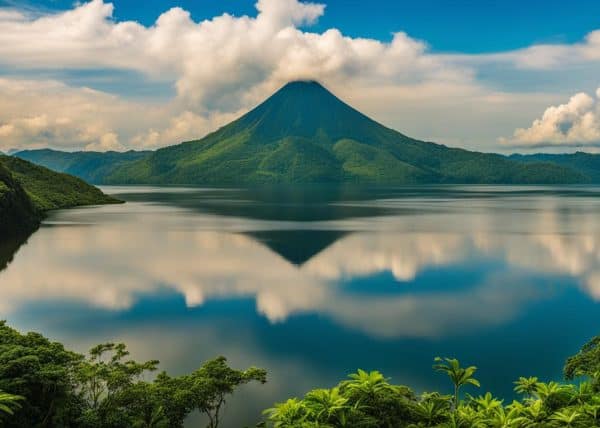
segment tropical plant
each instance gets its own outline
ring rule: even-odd
[[[459,361],[454,358],[446,358],[436,357],[434,361],[437,363],[432,367],[437,371],[444,373],[450,378],[454,386],[454,401],[453,405],[454,409],[458,409],[460,388],[466,385],[473,385],[477,387],[481,387],[479,381],[473,377],[474,373],[477,371],[477,367],[471,366],[465,368],[461,367]]]
[[[532,398],[537,388],[539,381],[537,377],[521,377],[516,381],[514,382],[515,386],[514,390],[518,393],[526,396],[526,398]]]
[[[304,402],[295,398],[291,398],[284,402],[275,404],[273,408],[268,409],[263,412],[273,424],[273,428],[294,428],[302,425],[306,420],[309,415],[309,412]]]
[[[558,411],[550,417],[551,420],[559,422],[560,426],[568,428],[572,428],[576,426],[578,420],[582,418],[583,414],[573,409],[565,409],[567,410]]]

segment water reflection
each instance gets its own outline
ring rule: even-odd
[[[429,371],[432,356],[451,353],[480,365],[482,381],[500,394],[510,394],[510,380],[522,374],[559,376],[562,360],[599,329],[600,321],[595,301],[600,300],[600,223],[596,217],[600,204],[596,188],[455,188],[298,190],[288,193],[272,190],[111,188],[111,192],[127,199],[129,204],[54,212],[39,232],[35,233],[0,274],[0,315],[19,327],[40,330],[81,350],[103,340],[126,340],[140,358],[159,357],[166,368],[178,372],[194,369],[200,360],[224,353],[237,365],[259,364],[270,369],[273,381],[260,391],[250,390],[236,402],[242,407],[228,423],[237,427],[274,401],[319,385],[327,385],[357,367],[376,368],[418,388],[435,388],[442,382]],[[535,357],[559,341],[560,347],[541,362]],[[518,359],[513,358],[514,349],[522,351]]]
[[[277,246],[265,245],[250,234],[206,231],[164,229],[148,217],[141,222],[88,225],[48,226],[39,231],[0,276],[3,298],[0,302],[0,316],[9,316],[23,304],[36,300],[86,303],[91,306],[113,310],[128,310],[143,296],[171,290],[183,296],[188,307],[202,306],[209,299],[253,298],[257,311],[274,324],[302,312],[316,312],[347,326],[372,334],[391,337],[444,335],[457,328],[476,328],[505,321],[519,312],[530,302],[544,298],[549,292],[530,281],[532,276],[555,274],[572,276],[592,299],[600,299],[600,236],[593,234],[555,234],[558,219],[546,212],[536,221],[539,230],[526,234],[500,235],[480,230],[471,234],[388,232],[358,232],[346,234],[324,249],[319,241],[316,245],[321,251],[300,265],[284,251],[276,253]],[[414,284],[415,280],[422,272],[443,266],[474,270],[482,262],[486,268],[473,284]],[[388,287],[368,286],[378,275],[389,273]],[[311,240],[318,231],[302,232],[290,232],[298,241]],[[368,283],[358,292],[352,288],[360,281]],[[587,219],[579,219],[579,228],[585,228]]]

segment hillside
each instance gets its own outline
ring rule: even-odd
[[[343,182],[398,184],[438,183],[578,183],[591,181],[589,177],[570,168],[547,162],[517,162],[501,155],[480,153],[446,147],[442,145],[415,140],[376,122],[344,103],[317,82],[309,81],[290,82],[257,107],[230,124],[201,139],[161,149],[144,158],[119,165],[102,182],[118,184],[205,184]]]
[[[6,168],[25,191],[37,209],[41,211],[85,205],[113,203],[120,202],[114,198],[105,195],[102,191],[78,178],[62,173],[58,173],[24,160],[9,156],[0,156],[0,164]]]
[[[508,157],[513,160],[530,163],[533,162],[549,162],[558,165],[576,170],[590,177],[591,181],[595,183],[600,183],[600,154],[593,154],[580,152],[569,154],[549,154],[543,153],[527,155],[515,154]]]
[[[146,151],[138,151],[116,152],[112,151],[106,152],[81,151],[77,152],[65,152],[48,149],[40,149],[38,150],[27,150],[16,152],[13,156],[32,162],[58,172],[63,172],[81,178],[89,183],[98,184],[102,184],[104,177],[112,173],[113,170],[124,163],[140,159],[147,156],[152,152]]]
[[[25,233],[33,229],[38,223],[41,217],[40,211],[36,209],[28,196],[19,183],[15,180],[10,172],[0,163],[0,237],[9,235]]]
[[[106,195],[96,188],[75,177],[65,174],[55,172],[48,169],[14,157],[0,155],[0,236],[20,234],[31,231],[36,227],[43,216],[43,212],[47,210],[85,205],[116,203],[121,202],[116,199]]]

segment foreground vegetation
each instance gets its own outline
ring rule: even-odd
[[[215,428],[219,426],[223,408],[229,395],[239,386],[251,382],[266,382],[266,371],[254,367],[241,371],[230,368],[225,358],[219,357],[206,362],[194,372],[181,376],[171,376],[164,372],[158,373],[153,381],[144,380],[148,374],[157,370],[158,361],[137,362],[130,359],[125,345],[109,343],[96,346],[85,356],[66,350],[62,344],[50,341],[37,333],[22,334],[2,323],[0,325],[0,417],[0,427],[62,427],[119,428],[182,427],[185,419],[191,412],[199,411],[209,419],[208,428]]]
[[[184,376],[171,376],[164,372],[157,373],[152,381],[147,380],[148,374],[157,370],[158,361],[137,362],[130,359],[125,345],[109,343],[96,346],[85,356],[67,350],[60,343],[52,342],[37,333],[22,334],[0,322],[0,427],[182,427],[187,416],[194,411],[206,415],[208,428],[220,427],[227,398],[240,386],[251,382],[266,383],[266,371],[254,367],[239,371],[228,366],[225,358],[221,357],[206,362],[195,371]],[[409,387],[391,384],[380,372],[358,371],[331,389],[316,389],[307,393],[302,399],[292,398],[265,411],[265,420],[256,426],[279,428],[371,427],[506,428],[577,427],[600,427],[600,335],[585,345],[579,353],[567,360],[564,370],[566,380],[579,379],[579,383],[540,382],[536,377],[522,377],[515,382],[515,389],[521,399],[506,403],[490,394],[471,395],[480,385],[476,378],[476,366],[463,367],[455,358],[436,359],[433,368],[448,379],[453,394],[434,392],[417,395]]]
[[[479,382],[474,378],[476,367],[462,367],[456,359],[436,359],[435,369],[448,376],[453,389],[453,395],[447,395],[437,392],[424,393],[418,396],[406,386],[393,385],[379,372],[367,372],[360,370],[332,389],[318,389],[308,392],[303,399],[292,398],[264,412],[268,419],[264,426],[280,428],[295,427],[331,427],[484,428],[600,427],[600,393],[598,371],[600,359],[597,337],[592,344],[588,344],[580,354],[568,360],[565,370],[566,377],[571,379],[576,375],[589,377],[577,385],[552,382],[541,382],[535,377],[522,377],[515,382],[515,390],[522,398],[508,404],[488,392],[477,396],[467,394],[461,399],[460,390],[466,386],[480,388]]]

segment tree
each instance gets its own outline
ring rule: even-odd
[[[433,366],[434,370],[447,374],[454,386],[454,409],[458,409],[460,388],[469,384],[480,387],[480,383],[473,376],[477,369],[475,366],[470,366],[465,368],[461,367],[459,361],[456,359],[436,357],[434,361],[438,363]]]
[[[266,370],[252,368],[242,371],[231,369],[223,356],[209,361],[191,374],[173,378],[163,372],[159,374],[154,381],[145,381],[145,375],[156,370],[159,361],[152,360],[140,363],[129,358],[129,353],[125,344],[105,343],[91,349],[88,357],[68,351],[60,343],[52,342],[37,333],[21,334],[0,321],[0,391],[10,391],[23,397],[23,401],[10,394],[0,392],[0,414],[15,413],[0,424],[4,428],[23,427],[42,428],[181,428],[190,412],[198,409],[210,418],[209,428],[217,428],[226,399],[240,386],[253,381],[266,382]]]
[[[4,321],[0,321],[0,389],[23,397],[20,410],[3,423],[5,427],[72,426],[73,422],[80,416],[84,408],[82,401],[77,393],[73,372],[82,359],[81,355],[66,350],[62,344],[50,341],[38,333],[22,334],[7,326]]]
[[[255,381],[264,384],[266,380],[266,371],[255,367],[242,371],[230,368],[225,357],[221,356],[207,362],[197,370],[177,381],[180,395],[187,398],[189,411],[198,410],[209,418],[208,428],[216,428],[220,425],[221,411],[226,403],[227,396],[232,395],[239,386]]]
[[[594,380],[594,387],[596,391],[600,391],[600,336],[596,336],[586,343],[576,355],[568,358],[563,369],[564,375],[567,380],[571,380],[579,376],[588,376]]]
[[[128,359],[129,353],[125,344],[104,343],[96,346],[90,350],[88,358],[82,361],[75,370],[75,375],[80,393],[87,405],[87,409],[82,419],[83,423],[94,426],[111,427],[126,427],[140,421],[149,421],[158,410],[159,406],[155,403],[152,385],[142,380],[142,376],[147,372],[155,371],[159,361],[154,360],[141,363]]]

